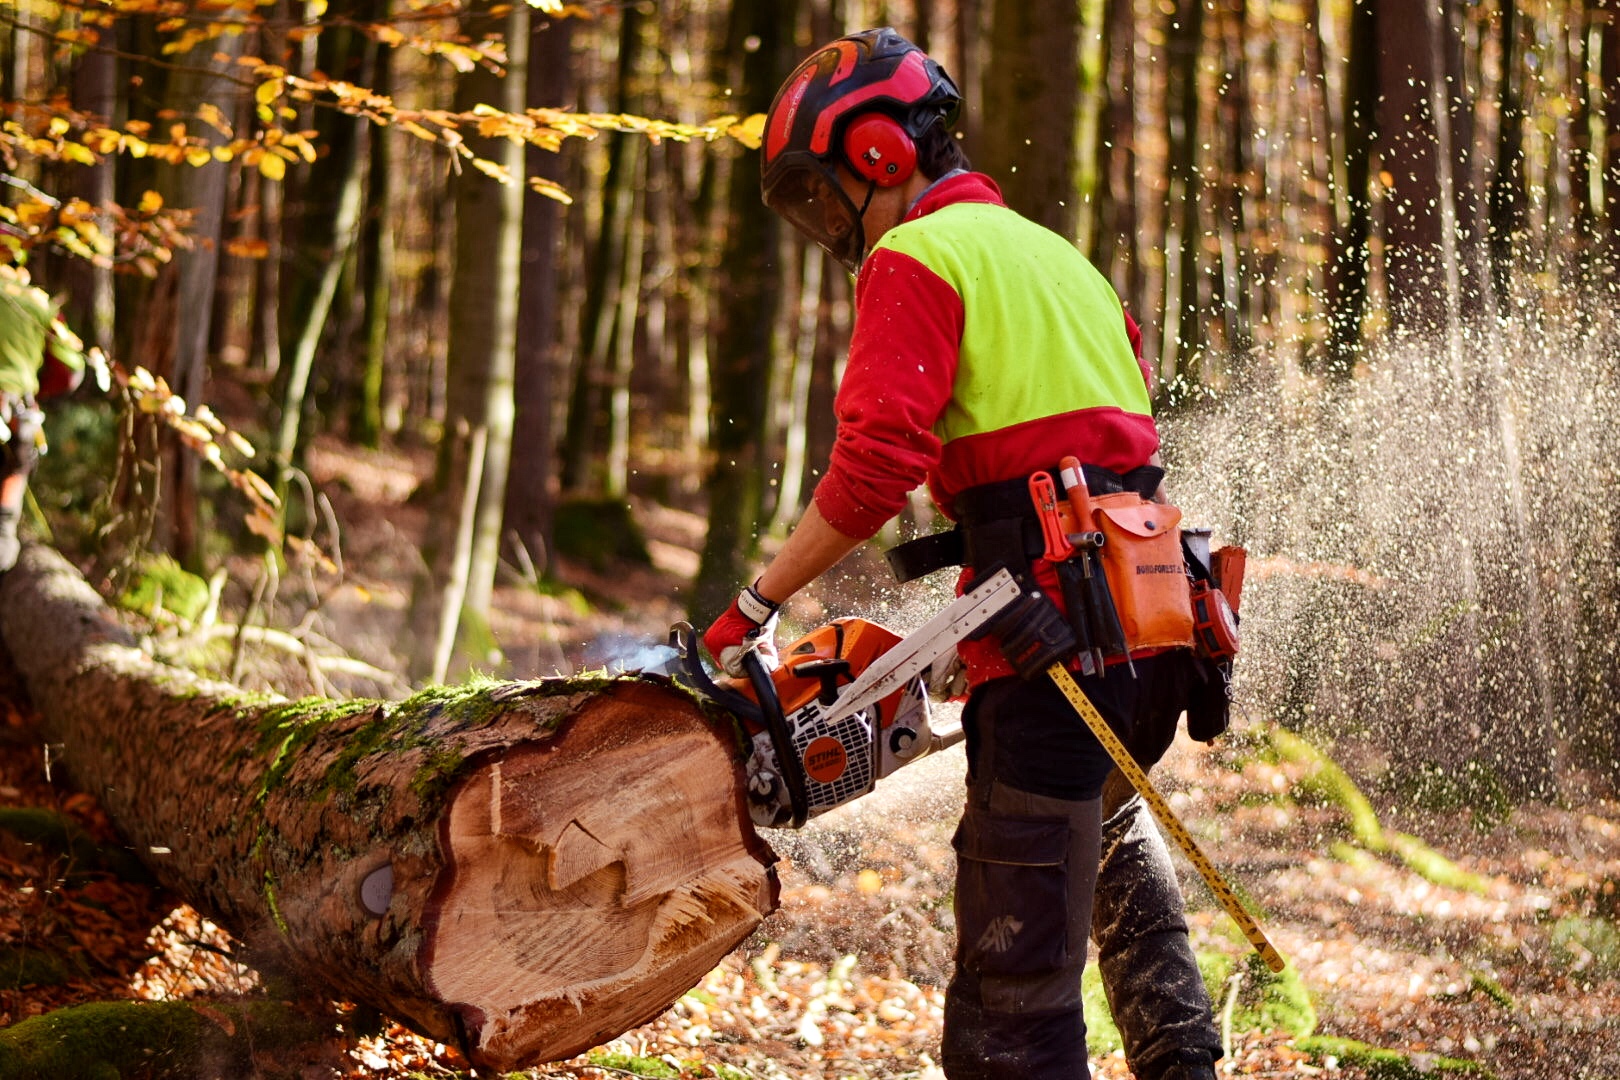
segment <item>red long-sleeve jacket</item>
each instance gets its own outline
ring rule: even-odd
[[[1123,473],[1146,463],[1160,445],[1147,397],[1148,370],[1139,358],[1140,334],[1106,280],[1068,241],[1006,208],[993,180],[967,172],[944,179],[927,190],[898,225],[884,236],[864,263],[856,284],[856,320],[848,360],[835,402],[839,428],[829,467],[815,493],[816,506],[833,527],[849,536],[870,537],[902,508],[910,492],[925,481],[943,513],[953,517],[953,497],[967,488],[1052,468],[1064,454]],[[961,652],[974,682],[1011,672],[992,642],[964,642]],[[1056,582],[1047,567],[1036,568],[1049,590]]]

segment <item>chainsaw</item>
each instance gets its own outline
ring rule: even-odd
[[[989,623],[1021,593],[1018,584],[1005,569],[984,578],[915,631],[905,637],[863,618],[839,618],[792,642],[780,651],[781,666],[770,672],[754,652],[744,656],[745,679],[711,678],[699,657],[697,632],[686,622],[671,628],[669,645],[676,650],[673,679],[738,717],[747,737],[747,798],[751,819],[760,827],[799,828],[810,818],[861,797],[901,767],[962,739],[960,725],[935,729],[925,678],[930,666]]]

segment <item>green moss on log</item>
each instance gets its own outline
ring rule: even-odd
[[[1250,1030],[1279,1031],[1298,1037],[1310,1034],[1316,1027],[1318,1017],[1308,989],[1295,966],[1289,965],[1280,973],[1273,973],[1256,953],[1248,952],[1237,958],[1222,952],[1206,951],[1198,954],[1199,967],[1223,1030],[1244,1031]]]
[[[1277,1031],[1296,1036],[1308,1035],[1315,1027],[1318,1017],[1309,993],[1296,968],[1290,966],[1280,974],[1273,974],[1253,952],[1237,957],[1218,951],[1204,951],[1197,954],[1197,961],[1216,1014],[1233,1032],[1256,1031]],[[1113,1019],[1096,962],[1087,963],[1082,976],[1082,993],[1088,1051],[1094,1057],[1104,1057],[1122,1049],[1124,1043]],[[1232,1007],[1230,1017],[1224,1014],[1229,997]],[[1240,976],[1234,985],[1233,973],[1241,968]]]
[[[1095,962],[1088,962],[1082,974],[1082,996],[1087,1048],[1092,1057],[1105,1057],[1123,1049],[1123,1039],[1113,1019],[1101,978],[1100,970]]]
[[[145,1002],[94,1002],[31,1018],[0,1031],[0,1080],[172,1080],[223,1074],[275,1076],[274,1061],[286,1062],[286,1075],[295,1075],[308,1054],[276,1053],[321,1042],[333,1030],[330,1018],[316,1018],[282,1003],[266,1001],[230,1003]]]
[[[1346,815],[1349,831],[1358,843],[1372,851],[1381,852],[1388,850],[1383,828],[1370,802],[1346,772],[1324,753],[1297,735],[1278,725],[1270,730],[1269,745],[1280,761],[1307,767],[1300,780],[1301,790],[1343,810]]]
[[[1494,1074],[1486,1067],[1476,1062],[1424,1053],[1404,1053],[1376,1047],[1350,1039],[1325,1036],[1315,1036],[1296,1040],[1295,1047],[1320,1062],[1334,1061],[1340,1066],[1349,1065],[1362,1070],[1370,1080],[1424,1080],[1438,1075],[1465,1076],[1494,1080]]]
[[[1464,869],[1417,837],[1387,829],[1381,822],[1370,801],[1345,771],[1326,754],[1297,735],[1279,726],[1273,726],[1267,740],[1278,760],[1306,767],[1299,781],[1300,790],[1314,795],[1326,804],[1337,807],[1345,814],[1347,827],[1355,842],[1366,850],[1383,855],[1393,855],[1419,876],[1441,886],[1481,894],[1488,892],[1490,881]]]

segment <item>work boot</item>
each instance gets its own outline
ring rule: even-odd
[[[1212,1057],[1208,1051],[1200,1049],[1182,1050],[1166,1070],[1149,1074],[1153,1080],[1216,1080]]]

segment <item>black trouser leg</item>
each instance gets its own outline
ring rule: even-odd
[[[950,1080],[1089,1080],[1079,982],[1085,961],[1100,832],[1100,800],[1061,800],[991,783],[970,786],[969,803],[954,842],[959,857],[955,901],[958,939],[955,974],[947,992],[942,1065]]]
[[[957,946],[955,974],[947,993],[942,1065],[951,1080],[1023,1080],[1028,1077],[1085,1080],[1089,1075],[1079,981],[1085,960],[1100,837],[1102,782],[1108,771],[1108,757],[1048,679],[1029,682],[1007,679],[976,688],[963,718],[968,737],[968,804],[954,842],[957,852]]]
[[[1134,1074],[1141,1080],[1156,1080],[1177,1063],[1218,1060],[1223,1051],[1213,1021],[1211,1003],[1189,941],[1183,900],[1168,849],[1144,802],[1119,772],[1112,773],[1104,787],[1101,856],[1092,927],[1104,989]]]

